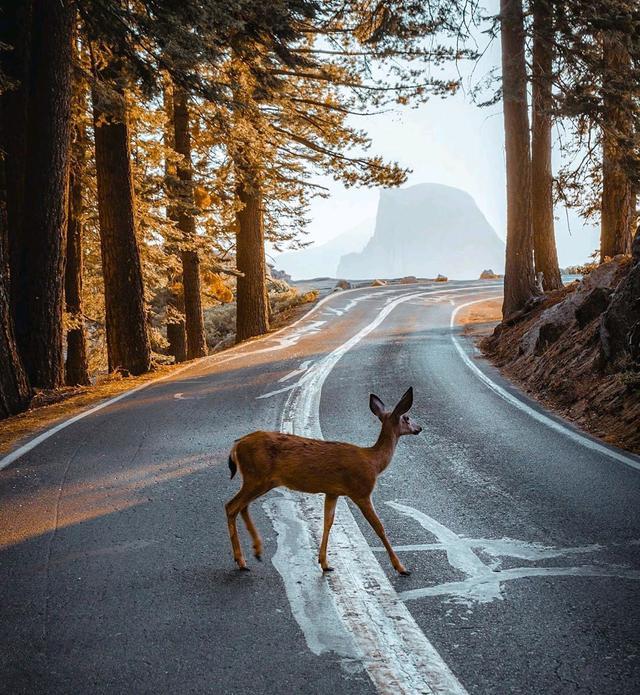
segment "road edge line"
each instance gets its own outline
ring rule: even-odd
[[[138,385],[112,398],[90,407],[64,420],[40,433],[17,448],[12,450],[0,459],[0,472],[17,460],[60,431],[86,417],[95,413],[148,387],[176,376],[187,370],[210,362],[214,364],[220,359],[231,356],[235,357],[235,352],[245,347],[270,339],[295,326],[306,319],[330,299],[338,296],[364,289],[372,288],[353,288],[336,293],[332,292],[320,300],[294,322],[286,325],[276,331],[264,335],[222,351],[193,360],[169,373]]]
[[[468,306],[500,297],[500,294],[495,297],[491,297],[464,303],[455,307],[450,318],[451,339],[458,353],[468,368],[488,387],[504,400],[547,427],[566,436],[575,442],[591,450],[604,455],[635,470],[640,470],[640,460],[619,450],[594,440],[570,427],[570,423],[564,424],[533,408],[522,400],[499,385],[474,363],[462,346],[455,333],[455,320],[460,310]]]

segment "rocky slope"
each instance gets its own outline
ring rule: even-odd
[[[547,296],[521,320],[511,325],[500,324],[493,335],[481,341],[481,348],[509,377],[518,382],[530,393],[592,433],[612,443],[640,454],[640,306],[640,236],[636,236],[633,257],[618,257],[596,268],[583,279]]]
[[[453,279],[477,279],[484,268],[492,268],[501,274],[504,267],[504,243],[496,234],[470,195],[459,189],[438,184],[426,183],[402,189],[381,190],[374,235],[360,253],[353,253],[343,256],[338,267],[338,276],[350,278],[399,277],[413,275],[420,277],[435,277],[439,272]]]

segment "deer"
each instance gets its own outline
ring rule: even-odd
[[[327,441],[278,432],[256,431],[246,435],[235,441],[229,456],[228,463],[232,479],[239,468],[242,476],[242,488],[225,506],[233,556],[239,570],[248,571],[237,532],[236,518],[241,515],[252,539],[254,554],[257,560],[261,560],[263,549],[262,541],[249,513],[249,504],[270,490],[282,486],[294,491],[324,494],[324,524],[318,559],[323,572],[333,571],[327,560],[328,539],[339,497],[346,496],[354,502],[383,543],[394,569],[401,575],[407,576],[411,574],[400,561],[388,539],[384,528],[370,499],[378,477],[390,464],[400,437],[404,435],[418,435],[423,429],[406,414],[413,405],[413,390],[410,386],[393,409],[389,410],[378,396],[371,394],[369,398],[370,411],[381,421],[380,433],[373,447],[361,447],[350,443]]]

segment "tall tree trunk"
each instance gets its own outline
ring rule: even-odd
[[[9,286],[10,282],[8,238],[7,231],[8,221],[6,200],[7,196],[5,162],[5,158],[0,151],[0,419],[21,411],[27,407],[30,399],[30,391],[20,357],[18,353],[15,338],[12,314],[10,305]],[[3,112],[0,112],[0,132],[4,129]]]
[[[75,130],[76,136],[72,149],[73,158],[69,181],[69,208],[67,234],[67,254],[65,276],[65,293],[66,311],[73,323],[67,332],[66,382],[70,386],[90,384],[86,346],[86,334],[82,304],[83,266],[82,249],[82,188],[86,142],[82,126],[76,125]]]
[[[554,230],[552,183],[553,181],[551,156],[552,148],[552,139],[551,135],[552,117],[553,29],[552,7],[550,0],[534,0],[532,4],[533,10],[533,64],[532,87],[532,124],[531,165],[532,175],[531,186],[532,216],[535,268],[536,275],[542,272],[542,284],[545,291],[560,289],[562,282],[558,262]]]
[[[117,90],[107,104],[94,87],[93,94],[94,132],[102,265],[104,280],[107,339],[109,371],[119,369],[132,374],[141,374],[151,369],[151,350],[147,330],[144,291],[140,254],[136,231],[134,194],[130,156],[129,130],[123,89]]]
[[[18,262],[13,275],[16,290],[14,312],[17,343],[31,384],[42,388],[57,388],[64,384],[63,343],[64,276],[71,119],[71,74],[74,13],[71,0],[35,0],[33,6],[27,136],[27,158],[24,184],[22,240]]]
[[[178,318],[178,314],[184,317],[184,304],[182,300],[182,292],[175,287],[175,279],[171,271],[169,279],[169,294],[167,302],[167,320],[166,329],[169,346],[169,352],[174,358],[175,363],[184,362],[187,358],[186,331],[184,318]],[[165,151],[175,151],[175,135],[173,97],[173,85],[167,75],[163,82],[163,99],[166,119],[164,131],[165,143]],[[166,211],[167,218],[173,221],[178,222],[176,207],[173,203],[175,196],[175,186],[177,178],[177,172],[175,164],[170,158],[165,155],[165,192],[170,202],[167,206]],[[170,255],[177,255],[172,242],[165,241],[165,252]]]
[[[13,50],[0,50],[0,66],[7,77],[13,84],[12,88],[1,94],[0,99],[2,107],[2,139],[0,146],[6,156],[5,160],[8,249],[10,267],[14,276],[18,271],[24,256],[23,245],[23,202],[25,177],[27,158],[27,133],[31,28],[33,5],[32,0],[10,0],[4,3],[0,17],[1,41]],[[10,291],[12,308],[16,305],[17,283],[12,282]]]
[[[503,102],[506,160],[507,200],[507,225],[506,262],[504,286],[503,319],[509,321],[536,294],[533,261],[533,244],[531,224],[531,167],[529,143],[529,127],[527,101],[527,85],[522,0],[500,0],[501,20]]]
[[[623,167],[623,162],[625,153],[621,141],[628,137],[630,141],[632,125],[629,113],[630,106],[615,86],[624,80],[624,74],[630,63],[629,52],[620,35],[608,31],[603,38],[603,53],[605,94],[604,95],[605,126],[602,133],[603,149],[603,162],[602,166],[603,184],[601,207],[601,239],[600,258],[602,263],[606,257],[630,253],[635,224],[635,198],[629,178]],[[613,85],[614,89],[608,90],[607,85]]]
[[[184,89],[176,85],[174,89],[173,106],[175,149],[183,158],[177,167],[177,173],[180,183],[177,216],[178,228],[182,231],[184,247],[181,252],[183,276],[184,303],[187,344],[187,358],[192,359],[206,355],[207,351],[201,295],[200,262],[197,249],[192,247],[196,239],[195,219],[193,215],[194,207],[194,198],[192,182],[191,146],[187,95]]]
[[[239,178],[236,187],[236,194],[243,207],[236,213],[237,230],[236,235],[236,266],[244,275],[237,280],[236,342],[269,332],[269,309],[266,285],[266,263],[265,256],[262,199],[257,177],[243,173],[245,178]]]

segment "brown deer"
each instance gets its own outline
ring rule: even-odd
[[[369,407],[382,423],[380,435],[372,447],[360,447],[349,443],[333,442],[274,432],[257,431],[236,440],[228,458],[232,479],[239,467],[243,480],[242,488],[225,506],[234,559],[240,570],[248,570],[238,537],[236,519],[240,512],[252,538],[255,557],[260,561],[262,552],[262,540],[251,519],[248,508],[250,503],[275,487],[284,486],[295,491],[325,494],[324,525],[318,560],[324,572],[333,571],[327,561],[327,548],[329,532],[333,523],[336,504],[340,496],[347,496],[358,506],[385,546],[393,566],[402,575],[409,574],[397,556],[388,540],[383,526],[372,504],[371,497],[377,478],[390,464],[400,435],[419,434],[423,430],[406,414],[413,404],[413,389],[409,388],[392,411],[387,410],[380,398],[371,393]]]

